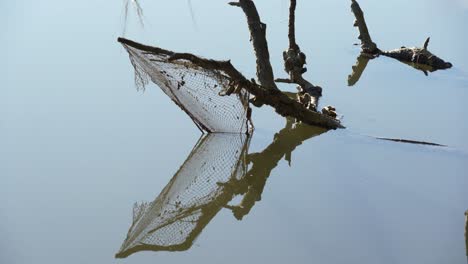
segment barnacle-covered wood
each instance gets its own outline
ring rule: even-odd
[[[325,115],[312,111],[308,109],[298,102],[290,98],[278,89],[270,89],[251,81],[247,79],[232,65],[230,61],[220,61],[202,58],[189,53],[177,53],[159,48],[145,45],[123,38],[118,38],[118,41],[128,46],[148,52],[161,53],[169,55],[171,60],[187,60],[194,64],[207,70],[214,70],[221,71],[227,75],[236,85],[246,90],[266,104],[274,108],[277,113],[285,117],[289,116],[297,119],[307,124],[321,127],[329,129],[344,128],[339,121]]]

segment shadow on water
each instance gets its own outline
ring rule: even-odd
[[[296,123],[291,119],[287,119],[286,126],[275,135],[273,141],[260,153],[249,153],[250,136],[242,134],[227,134],[219,133],[203,135],[178,171],[154,201],[149,203],[135,204],[133,212],[133,221],[126,238],[115,258],[124,258],[141,251],[184,251],[190,249],[194,241],[219,211],[224,208],[232,211],[235,218],[240,220],[251,211],[257,201],[261,201],[261,196],[269,176],[280,160],[284,158],[290,163],[292,152],[306,140],[328,131],[324,129]],[[229,204],[236,196],[241,196],[241,202],[235,206]]]

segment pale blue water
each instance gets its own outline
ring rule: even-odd
[[[132,205],[137,201],[153,201],[184,161],[201,134],[193,124],[156,86],[149,87],[145,93],[135,92],[132,69],[125,51],[115,40],[122,34],[122,1],[44,1],[0,1],[0,22],[4,27],[0,39],[2,48],[0,102],[0,263],[239,263],[466,263],[463,233],[464,212],[468,207],[468,125],[466,121],[468,94],[468,62],[467,44],[468,2],[464,0],[360,1],[374,41],[383,49],[420,45],[431,35],[430,50],[455,65],[451,70],[434,72],[428,76],[392,59],[381,58],[371,61],[358,84],[347,88],[347,78],[358,54],[357,35],[348,1],[298,1],[297,37],[302,50],[309,56],[307,78],[324,88],[322,103],[336,106],[348,129],[329,132],[308,140],[293,152],[291,168],[284,160],[272,171],[262,196],[243,221],[237,221],[228,210],[222,210],[206,227],[190,249],[181,253],[141,252],[122,260],[113,259],[131,224]],[[255,66],[244,16],[240,10],[220,1],[191,0],[197,26],[192,21],[187,1],[143,1],[146,25],[142,30],[132,12],[125,37],[176,51],[185,51],[216,59],[228,59],[247,76],[254,77]],[[257,6],[264,22],[268,24],[268,37],[273,66],[277,77],[283,76],[281,52],[287,47],[287,1],[258,0]],[[252,152],[262,151],[284,125],[284,120],[276,116],[270,108],[254,109],[255,133],[250,147]],[[428,141],[445,144],[450,148],[438,148],[378,141],[367,135]],[[293,92],[294,86],[281,86]]]

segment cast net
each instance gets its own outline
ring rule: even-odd
[[[134,219],[126,238],[116,257],[123,258],[136,252],[147,250],[156,251],[180,251],[189,249],[195,239],[209,222],[235,195],[229,182],[241,180],[246,174],[246,159],[248,144],[248,135],[242,134],[215,133],[203,136],[192,151],[188,158],[155,200],[150,203],[135,204],[133,215]]]
[[[185,60],[168,61],[172,52],[155,48],[151,51],[142,50],[123,43],[122,44],[128,52],[131,62],[135,69],[135,81],[138,88],[143,88],[148,84],[150,80],[162,89],[164,93],[170,97],[194,122],[202,131],[211,132],[240,133],[244,133],[248,131],[248,121],[247,114],[249,94],[243,90],[229,96],[219,96],[230,87],[231,80],[227,75],[220,71],[205,69]]]

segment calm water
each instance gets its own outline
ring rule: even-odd
[[[336,106],[348,129],[324,133],[304,128],[286,129],[285,120],[276,116],[269,108],[254,109],[255,133],[243,155],[257,153],[255,179],[238,186],[251,190],[250,208],[236,214],[225,206],[242,204],[242,198],[223,191],[223,200],[204,210],[210,216],[189,248],[180,252],[138,252],[123,259],[114,259],[132,223],[132,210],[135,202],[153,202],[187,159],[200,137],[198,129],[156,86],[150,86],[144,93],[135,91],[132,68],[125,51],[115,40],[122,35],[123,10],[121,1],[0,1],[0,21],[4,27],[0,37],[2,50],[0,104],[0,263],[246,263],[466,263],[463,213],[468,207],[468,125],[466,121],[468,94],[468,56],[467,47],[468,0],[360,1],[374,41],[383,49],[420,45],[431,35],[430,51],[453,63],[454,69],[425,74],[389,58],[379,58],[370,62],[358,83],[352,87],[347,87],[347,78],[358,55],[357,35],[348,1],[299,1],[296,34],[302,49],[308,56],[307,78],[324,88],[322,103]],[[230,59],[246,76],[254,77],[255,67],[244,15],[239,9],[227,6],[224,1],[192,0],[193,19],[187,1],[143,1],[145,27],[141,29],[133,11],[124,35],[128,38],[177,51],[187,51],[210,58]],[[287,0],[257,0],[257,6],[264,22],[268,24],[268,37],[273,66],[277,77],[284,77],[281,53],[287,46]],[[448,149],[379,141],[369,136],[402,138],[447,144]],[[229,143],[225,153],[240,146]],[[294,91],[294,86],[281,86],[285,90]],[[220,149],[205,139],[209,148]],[[208,188],[220,187],[212,182]]]

